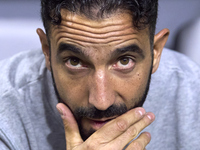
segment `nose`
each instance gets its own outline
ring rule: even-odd
[[[106,71],[107,70],[97,70],[99,71],[95,71],[95,72],[92,76],[91,85],[90,83],[89,99],[89,103],[97,108],[97,109],[102,110],[102,111],[107,109],[115,103],[116,96],[115,95],[114,87],[112,85],[112,79]]]

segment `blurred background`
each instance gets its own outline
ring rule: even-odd
[[[39,39],[36,33],[36,28],[43,28],[42,22],[40,16],[40,0],[0,0],[0,60],[7,58],[21,51],[29,50],[34,49],[40,49],[40,44]],[[156,32],[158,32],[164,28],[169,28],[171,32],[166,47],[174,50],[179,51],[187,55],[199,64],[200,64],[200,0],[159,0],[159,12],[157,28]]]

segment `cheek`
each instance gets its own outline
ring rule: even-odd
[[[142,98],[146,90],[147,85],[149,77],[149,73],[150,73],[149,69],[147,69],[148,71],[143,70],[139,71],[138,71],[131,76],[125,79],[123,78],[119,78],[115,80],[115,84],[116,90],[122,98],[125,104],[126,104],[128,108],[133,107],[135,104],[139,102],[140,98]]]
[[[137,76],[135,76],[131,78],[124,80],[120,83],[118,83],[120,84],[116,86],[119,87],[120,90],[118,91],[122,91],[124,94],[122,95],[127,95],[129,97],[135,97],[139,95],[141,91],[142,92],[144,88],[145,90],[146,84],[146,77],[143,77],[139,75]]]
[[[83,106],[87,104],[87,101],[84,100],[86,100],[88,96],[87,87],[87,82],[86,84],[87,79],[86,78],[74,79],[69,77],[66,73],[63,68],[55,67],[57,69],[53,69],[55,83],[60,97],[68,106],[72,109],[78,106]]]

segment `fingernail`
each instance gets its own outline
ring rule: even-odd
[[[147,116],[151,121],[153,119],[151,115],[148,114]]]
[[[57,109],[61,116],[63,116],[63,113],[62,108],[61,110],[58,106]]]
[[[146,135],[150,138],[151,138],[151,134],[148,132],[146,132]]]
[[[139,109],[138,108],[137,113],[139,113],[141,116],[144,115],[145,112],[143,110]]]

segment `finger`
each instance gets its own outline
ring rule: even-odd
[[[124,150],[131,150],[135,149],[139,150],[143,150],[147,149],[145,148],[149,143],[151,139],[151,137],[150,133],[146,132],[143,133],[135,140],[128,145],[128,147]]]
[[[108,143],[112,141],[116,138],[122,134],[131,126],[135,123],[139,121],[144,116],[145,112],[146,111],[142,108],[135,108],[120,116],[115,119],[114,119],[106,124],[101,128],[95,132],[95,134],[91,135],[96,139],[101,139],[101,142],[104,143]]]
[[[122,135],[118,137],[112,142],[114,146],[115,145],[119,145],[117,146],[121,149],[128,143],[133,139],[137,137],[142,130],[152,123],[155,119],[155,117],[153,113],[146,113],[146,115],[140,120],[128,128]],[[120,140],[120,144],[119,142]]]
[[[83,143],[83,141],[80,135],[79,129],[76,121],[72,113],[69,108],[65,105],[61,103],[58,103],[56,107],[61,115],[61,117],[63,121],[65,132],[65,136],[66,140],[67,150],[69,150]]]

